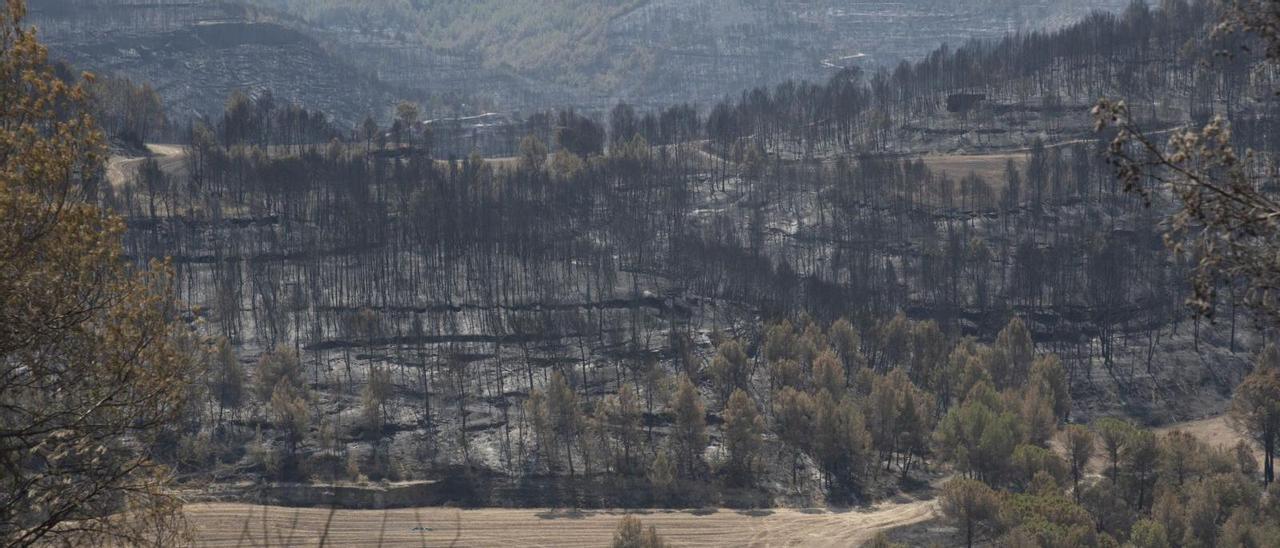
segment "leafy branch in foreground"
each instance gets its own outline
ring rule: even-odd
[[[1210,315],[1217,300],[1216,289],[1227,283],[1246,288],[1241,300],[1271,322],[1280,320],[1280,223],[1280,201],[1268,187],[1276,182],[1255,176],[1256,156],[1250,151],[1241,155],[1232,143],[1232,133],[1225,119],[1217,116],[1201,129],[1176,130],[1163,147],[1139,127],[1125,102],[1103,99],[1093,109],[1097,130],[1114,129],[1116,133],[1107,153],[1127,191],[1139,193],[1149,206],[1156,196],[1172,196],[1180,206],[1166,221],[1165,241],[1178,255],[1196,261],[1193,279],[1194,293],[1188,302],[1198,313]],[[1270,0],[1222,0],[1218,21],[1211,32],[1215,38],[1238,37],[1245,53],[1260,43],[1262,63],[1273,65],[1280,59],[1280,3]],[[1232,57],[1237,52],[1219,52]]]
[[[1268,59],[1280,59],[1280,3],[1273,0],[1223,0],[1224,9],[1219,24],[1214,30],[1215,35],[1239,31],[1243,31],[1261,38],[1265,44],[1265,54]]]
[[[1225,284],[1242,284],[1245,290],[1241,300],[1270,320],[1280,320],[1280,256],[1276,246],[1280,239],[1280,203],[1247,169],[1253,154],[1240,155],[1232,145],[1230,128],[1223,118],[1216,118],[1200,129],[1177,130],[1163,147],[1138,126],[1125,103],[1101,100],[1093,112],[1098,129],[1112,128],[1117,131],[1107,153],[1127,191],[1139,194],[1149,205],[1162,198],[1175,199],[1178,206],[1165,221],[1165,241],[1176,254],[1194,261],[1193,292],[1187,303],[1200,314],[1210,315],[1217,301],[1217,289]]]
[[[22,0],[8,0],[0,10],[0,545],[65,544],[171,545],[184,537],[179,502],[168,489],[168,472],[153,459],[150,450],[185,408],[195,364],[186,351],[188,332],[176,322],[166,268],[138,272],[127,266],[122,254],[123,221],[104,214],[91,200],[93,184],[101,178],[103,139],[88,109],[86,83],[70,83],[58,78],[47,61],[47,52],[22,22],[26,10]]]

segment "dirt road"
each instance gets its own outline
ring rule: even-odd
[[[579,512],[521,509],[460,510],[447,508],[425,508],[379,511],[331,511],[323,509],[296,509],[235,504],[195,504],[185,509],[195,528],[198,545],[215,547],[261,546],[317,546],[323,544],[329,546],[420,546],[595,547],[608,546],[623,511],[589,511]],[[884,503],[874,508],[842,511],[789,509],[751,511],[719,510],[695,511],[636,511],[646,526],[653,524],[670,543],[684,547],[753,546],[790,546],[845,547],[858,546],[881,531],[927,520],[938,514],[937,501],[916,501],[904,503]]]
[[[138,157],[112,156],[107,162],[107,179],[114,188],[119,188],[135,178],[139,167],[146,158]],[[147,147],[164,172],[171,174],[175,174],[185,169],[183,162],[185,155],[185,149],[179,145],[148,144]]]

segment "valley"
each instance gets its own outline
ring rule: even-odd
[[[1274,463],[1280,440],[1279,282],[1280,192],[1280,44],[1239,0],[1012,2],[722,1],[52,0],[0,8],[0,149],[0,463],[0,538],[131,545],[718,546],[1266,546],[1280,537],[1280,489]]]
[[[847,65],[869,70],[920,59],[943,43],[958,46],[972,39],[995,39],[1011,31],[1059,28],[1095,9],[1120,10],[1126,3],[1116,0],[1014,2],[1012,10],[990,0],[906,4],[835,0],[814,3],[645,0],[589,9],[566,8],[525,16],[521,2],[499,9],[481,2],[469,7],[446,5],[418,14],[379,0],[364,3],[371,14],[353,18],[351,3],[278,0],[209,1],[45,0],[34,5],[32,20],[60,58],[77,66],[153,84],[178,116],[217,115],[231,90],[271,91],[280,98],[320,109],[353,126],[369,114],[385,120],[398,99],[413,99],[444,115],[479,114],[493,109],[523,114],[570,105],[600,113],[622,100],[648,108],[680,103],[709,103],[751,87],[796,79],[825,80]],[[518,30],[487,41],[472,27],[499,23]],[[581,34],[567,35],[548,31],[557,21],[578,16]]]

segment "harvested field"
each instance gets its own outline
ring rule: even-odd
[[[607,546],[624,511],[587,511],[581,512],[528,509],[477,509],[427,508],[367,511],[287,508],[218,503],[188,505],[186,511],[195,528],[197,545],[224,547],[251,546],[351,546],[362,545],[395,546],[425,546],[596,547]],[[644,510],[636,512],[646,526],[653,525],[673,545],[686,547],[739,546],[858,546],[881,531],[924,521],[939,515],[936,501],[914,501],[903,503],[886,503],[871,509],[829,510],[786,509],[749,511],[727,510]]]
[[[920,157],[932,172],[945,173],[954,180],[967,176],[972,173],[983,179],[994,188],[999,189],[1004,187],[1007,162],[1012,160],[1020,171],[1025,169],[1030,154],[1023,152],[980,155],[927,155]]]

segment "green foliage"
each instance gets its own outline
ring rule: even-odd
[[[564,180],[574,179],[586,169],[586,164],[581,157],[570,151],[563,150],[558,152],[553,156],[551,168],[553,173],[558,177]]]
[[[708,442],[705,418],[705,408],[697,389],[687,376],[682,375],[677,382],[676,391],[669,406],[675,418],[670,437],[670,443],[676,457],[676,467],[681,477],[693,477],[704,467],[703,454]]]
[[[805,371],[803,365],[799,362],[793,359],[785,358],[770,363],[770,371],[771,382],[775,390],[788,388],[805,389],[807,384]]]
[[[807,449],[812,441],[813,429],[815,423],[816,411],[814,401],[808,394],[789,387],[785,387],[775,395],[773,403],[773,413],[775,420],[775,430],[787,445],[803,449]]]
[[[1018,446],[1012,454],[1013,484],[1023,490],[1029,490],[1035,477],[1040,473],[1047,473],[1058,486],[1064,484],[1070,476],[1068,463],[1051,450],[1034,445],[1024,444]]]
[[[618,451],[615,457],[616,468],[625,473],[634,473],[638,468],[638,457],[642,448],[641,416],[642,412],[639,399],[632,385],[624,384],[616,397],[610,400],[606,408],[606,415],[608,423],[614,430],[619,443]]]
[[[645,529],[641,520],[633,516],[628,515],[623,518],[615,532],[611,548],[663,548],[667,545],[658,534],[655,527]]]
[[[548,154],[548,150],[545,144],[535,136],[530,135],[524,137],[519,144],[521,168],[527,171],[534,172],[541,171],[545,166]]]
[[[997,389],[1025,387],[1034,356],[1034,346],[1028,329],[1021,319],[1015,317],[998,335],[989,359],[988,368]]]
[[[1132,434],[1135,429],[1133,425],[1125,421],[1111,417],[1106,417],[1095,422],[1093,427],[1098,437],[1101,449],[1108,462],[1108,474],[1113,484],[1119,483],[1120,466],[1122,453]]]
[[[1193,436],[1180,430],[1173,430],[1165,435],[1161,441],[1160,455],[1161,453],[1160,473],[1172,486],[1181,487],[1193,478],[1203,473],[1206,464],[1204,460],[1207,448]]]
[[[1238,507],[1231,515],[1222,526],[1216,546],[1229,547],[1263,547],[1280,546],[1280,524],[1273,522],[1262,521],[1252,509],[1244,507]]]
[[[393,386],[390,369],[380,367],[372,367],[369,372],[368,380],[362,394],[362,411],[367,435],[372,439],[379,439],[382,435],[382,431],[387,419],[386,405],[392,394]]]
[[[902,455],[900,462],[904,477],[916,457],[923,457],[927,452],[934,414],[932,397],[915,386],[901,369],[895,369],[887,375],[874,377],[870,394],[865,403],[865,415],[873,445],[879,452],[880,458],[888,464],[894,460],[895,455]]]
[[[861,350],[861,338],[857,331],[847,319],[842,318],[833,323],[828,332],[827,336],[845,368],[846,381],[852,380],[858,371],[867,364]]]
[[[982,362],[976,342],[971,337],[959,341],[947,356],[946,365],[938,379],[934,389],[939,405],[945,409],[960,401],[980,382],[990,384],[990,379]]]
[[[797,340],[792,326],[789,321],[784,320],[767,328],[764,338],[763,346],[766,360],[773,363],[783,360],[798,359],[797,346]]]
[[[905,315],[900,312],[893,318],[882,324],[878,330],[878,340],[882,362],[879,367],[889,369],[903,365],[909,356],[910,347],[909,346],[911,326]]]
[[[219,419],[224,408],[238,409],[243,401],[245,376],[244,369],[227,339],[223,338],[218,340],[214,354],[210,373],[211,379],[211,393],[219,405]]]
[[[554,464],[556,452],[554,450],[554,441],[552,433],[552,419],[547,404],[545,391],[538,389],[534,389],[524,403],[524,410],[529,422],[529,433],[532,434],[533,452],[535,459],[545,458],[548,462],[548,467]]]
[[[796,341],[796,358],[802,363],[811,366],[816,360],[818,354],[828,348],[829,344],[824,333],[817,323],[804,316],[800,325],[804,328]]]
[[[733,392],[724,411],[724,443],[729,455],[725,468],[731,480],[736,483],[749,485],[754,484],[758,457],[762,444],[761,437],[765,426],[763,417],[759,413],[756,404],[746,393],[739,389]]]
[[[844,368],[835,352],[826,350],[818,354],[813,363],[812,371],[814,388],[818,391],[825,391],[834,397],[838,397],[844,393],[846,388],[846,380]]]
[[[1047,355],[1036,358],[1032,365],[1029,386],[1037,388],[1041,394],[1049,400],[1055,417],[1060,421],[1065,419],[1070,415],[1072,401],[1064,367],[1060,359],[1055,355]]]
[[[1236,388],[1229,411],[1229,417],[1234,428],[1257,443],[1263,450],[1264,460],[1263,464],[1264,482],[1269,484],[1275,480],[1275,458],[1280,449],[1280,366],[1276,362],[1274,348],[1263,352],[1254,371]]]
[[[136,85],[128,79],[105,77],[99,77],[92,82],[91,91],[96,116],[104,130],[113,137],[117,137],[134,146],[141,146],[157,131],[163,129],[167,123],[163,102],[158,93],[147,83]]]
[[[1183,520],[1185,524],[1185,529],[1181,541],[1183,545],[1213,547],[1218,534],[1218,521],[1224,513],[1220,505],[1218,489],[1214,480],[1207,479],[1199,482],[1188,490],[1188,496],[1186,500]]]
[[[992,403],[999,409],[998,401],[984,384],[978,384],[960,407],[952,408],[940,423],[936,436],[940,453],[955,464],[957,469],[973,477],[998,485],[1007,480],[1007,468],[1014,450],[1023,440],[1021,421],[1017,415],[1006,411],[992,409]]]
[[[421,115],[421,109],[417,104],[409,101],[403,101],[397,104],[395,111],[395,120],[399,122],[405,127],[410,128],[417,124]]]
[[[711,361],[708,371],[722,401],[727,401],[730,395],[736,390],[745,390],[750,388],[750,370],[747,356],[738,342],[734,340],[729,340],[720,344],[715,357]]]
[[[796,474],[802,453],[813,450],[813,441],[817,412],[814,401],[808,394],[789,387],[784,387],[774,395],[773,404],[774,430],[778,436],[787,446],[792,457],[791,467],[793,484],[798,480]]]
[[[870,461],[870,435],[867,431],[861,410],[848,395],[838,401],[824,391],[818,395],[815,401],[816,420],[815,425],[815,455],[829,486],[830,496],[837,500],[861,493],[867,466]]]
[[[940,500],[943,513],[955,523],[965,541],[965,546],[972,548],[977,540],[985,536],[995,534],[999,529],[1000,500],[998,494],[984,483],[975,480],[959,478],[949,481],[943,488]]]
[[[270,402],[278,385],[282,383],[287,384],[292,391],[298,392],[304,384],[302,365],[297,355],[292,349],[281,347],[263,354],[259,359],[256,370],[255,392],[260,401]]]
[[[1098,540],[1092,518],[1085,509],[1068,498],[1058,493],[1050,494],[1016,494],[1005,497],[1001,506],[1001,518],[1034,539],[1037,546],[1052,547],[1097,546]]]
[[[1141,510],[1146,509],[1150,504],[1155,482],[1158,476],[1159,456],[1157,439],[1154,433],[1146,430],[1133,430],[1122,452],[1122,475],[1126,498],[1134,508]]]
[[[947,364],[946,358],[951,349],[947,339],[936,322],[926,321],[913,324],[910,333],[910,357],[907,369],[913,382],[922,387],[931,389],[939,385],[943,381],[940,377],[946,374],[945,368]]]
[[[1081,495],[1081,505],[1088,510],[1098,531],[1116,538],[1123,538],[1131,526],[1135,518],[1135,514],[1130,508],[1129,504],[1123,498],[1118,488],[1109,481],[1100,481],[1086,487]]]
[[[546,401],[546,414],[550,421],[550,431],[556,445],[563,447],[571,474],[575,473],[573,458],[573,449],[582,427],[583,418],[579,408],[578,396],[569,384],[564,375],[557,371],[553,373],[547,388]]]
[[[667,455],[667,450],[659,450],[648,470],[648,478],[650,483],[657,492],[660,497],[669,497],[675,490],[678,472],[675,465]]]
[[[1073,483],[1073,488],[1075,497],[1078,503],[1080,496],[1080,482],[1084,477],[1088,463],[1094,454],[1095,440],[1093,433],[1083,426],[1077,425],[1069,425],[1062,434],[1062,445],[1065,451]]]
[[[1166,530],[1162,524],[1150,519],[1142,519],[1135,523],[1131,531],[1129,543],[1135,548],[1171,548],[1171,544]]]
[[[269,402],[269,407],[272,420],[276,428],[285,434],[291,455],[295,454],[299,445],[303,440],[309,429],[311,414],[309,399],[309,394],[304,387],[300,387],[288,382],[282,381],[277,383]]]
[[[1057,430],[1057,423],[1052,406],[1053,402],[1046,398],[1038,385],[1032,385],[1022,392],[1022,399],[1019,403],[1019,410],[1025,432],[1029,441],[1039,445],[1045,445]]]

